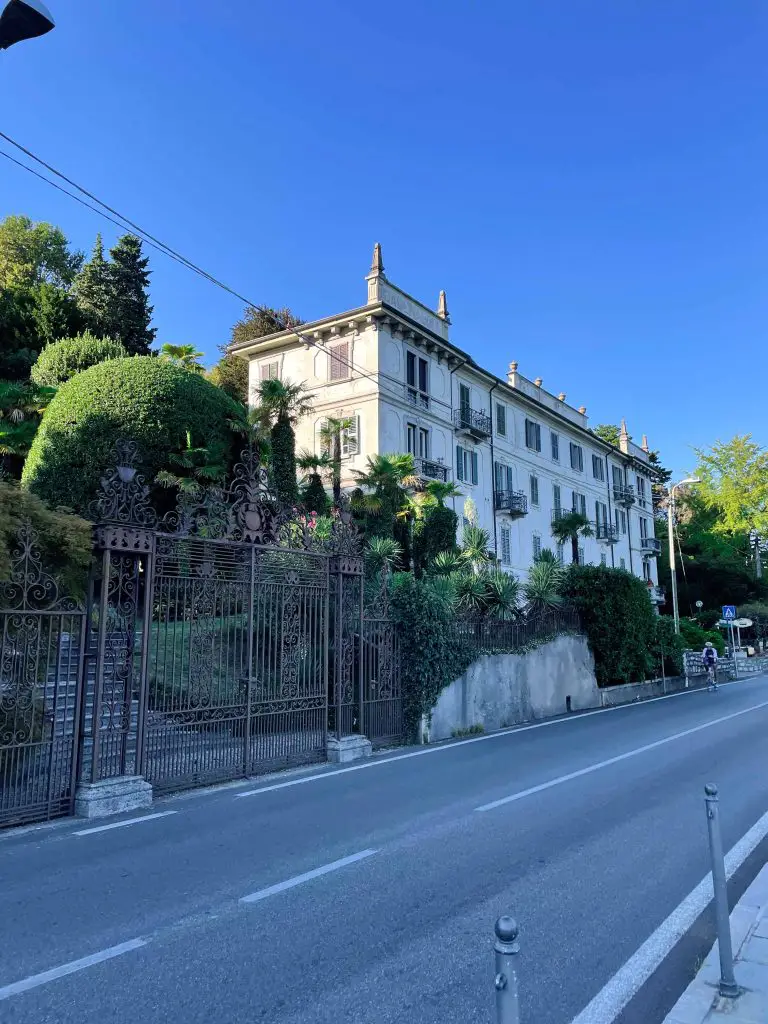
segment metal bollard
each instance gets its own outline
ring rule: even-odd
[[[718,790],[716,784],[706,784],[705,789],[705,799],[712,869],[715,911],[721,975],[719,985],[719,992],[722,997],[735,998],[739,996],[739,989],[735,979],[734,972],[726,876],[719,818]]]
[[[517,938],[519,931],[517,924],[513,918],[502,915],[495,923],[496,942],[494,946],[495,958],[496,1024],[520,1024],[518,983],[515,957],[521,952]]]

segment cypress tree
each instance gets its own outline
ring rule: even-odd
[[[141,240],[136,235],[128,234],[121,237],[110,252],[109,277],[109,310],[106,334],[123,345],[130,354],[147,355],[157,331],[150,327],[153,308],[149,303],[147,290],[149,283],[148,258],[143,256]]]
[[[105,258],[101,233],[97,234],[90,261],[85,264],[75,280],[74,289],[75,298],[88,330],[97,337],[108,336],[111,299],[112,294],[109,263]]]

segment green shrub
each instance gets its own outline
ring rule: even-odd
[[[414,523],[413,538],[413,554],[417,571],[424,571],[439,552],[455,550],[458,520],[455,512],[446,505],[425,505],[423,517]]]
[[[717,629],[705,630],[693,620],[682,618],[680,622],[680,635],[684,643],[685,649],[701,651],[708,641],[712,642],[720,655],[725,653],[725,643],[723,637]]]
[[[626,571],[603,567],[571,565],[567,569],[562,593],[567,602],[576,608],[595,660],[596,679],[600,686],[643,680],[653,671],[653,659],[651,651],[656,633],[656,615],[649,600],[646,583]]]
[[[9,482],[0,481],[0,580],[7,580],[10,576],[12,551],[17,548],[18,531],[24,521],[29,520],[37,535],[37,545],[43,570],[55,576],[60,583],[59,596],[84,597],[91,558],[91,524],[76,516],[51,510],[36,496]]]
[[[70,379],[77,374],[95,365],[108,360],[123,358],[129,356],[122,344],[109,338],[99,338],[87,331],[70,338],[65,338],[46,346],[41,352],[31,370],[30,376],[35,383],[41,386],[57,387]]]
[[[116,441],[126,438],[137,442],[140,461],[139,470],[152,482],[159,470],[175,468],[169,462],[168,453],[182,451],[190,436],[193,444],[212,446],[220,443],[231,453],[235,441],[228,422],[237,418],[237,405],[222,391],[201,376],[173,364],[150,357],[133,357],[96,364],[65,383],[47,408],[25,464],[21,482],[52,506],[65,506],[82,513],[97,492],[101,476],[109,466]]]

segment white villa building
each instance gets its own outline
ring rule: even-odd
[[[297,449],[320,450],[320,429],[325,417],[352,418],[354,426],[344,437],[344,486],[354,486],[353,470],[365,470],[367,457],[374,453],[412,452],[421,478],[453,481],[477,506],[479,524],[488,530],[500,567],[523,577],[542,547],[556,549],[550,525],[561,510],[578,509],[593,522],[594,536],[581,540],[585,562],[625,568],[646,581],[653,601],[664,600],[657,586],[656,556],[661,548],[654,534],[651,486],[654,477],[645,436],[641,447],[632,442],[623,421],[618,449],[590,432],[585,407],[576,408],[543,388],[541,379],[527,380],[512,361],[506,379],[498,378],[450,340],[451,323],[443,291],[435,312],[390,282],[384,272],[381,249],[377,243],[367,283],[366,304],[289,330],[234,345],[232,352],[249,360],[250,389],[269,376],[306,384],[314,394],[315,415],[296,426]],[[464,497],[453,499],[461,523]],[[560,556],[570,562],[570,547]]]

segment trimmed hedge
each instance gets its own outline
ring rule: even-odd
[[[96,494],[102,474],[109,467],[115,443],[122,438],[137,442],[141,463],[138,467],[150,483],[160,469],[178,469],[169,462],[168,453],[185,449],[188,431],[193,445],[209,446],[220,442],[232,452],[235,440],[228,422],[237,415],[238,407],[224,392],[199,375],[171,363],[150,357],[134,357],[101,363],[76,375],[61,387],[45,413],[23,470],[22,483],[52,506],[64,506],[81,513]]]
[[[57,387],[79,373],[104,361],[127,357],[128,353],[121,343],[108,338],[99,338],[87,331],[70,338],[65,338],[44,347],[31,370],[30,376],[35,383],[41,386]]]
[[[562,593],[567,602],[576,608],[595,660],[595,669],[598,686],[604,686],[643,680],[654,674],[656,658],[654,654],[657,638],[657,617],[649,599],[645,582],[626,571],[599,566],[570,565],[567,569]]]

